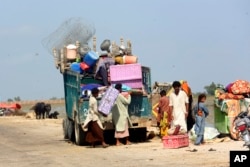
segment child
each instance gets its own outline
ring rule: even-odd
[[[160,93],[161,97],[159,101],[158,108],[159,108],[158,113],[158,117],[160,132],[160,137],[162,137],[166,135],[169,127],[170,127],[171,118],[169,106],[169,100],[167,96],[166,95],[166,91],[164,90],[163,89]]]
[[[209,112],[207,108],[204,103],[205,103],[206,99],[206,95],[204,94],[200,94],[198,97],[198,102],[194,107],[193,111],[195,118],[195,128],[194,126],[195,133],[197,136],[196,140],[194,144],[196,145],[200,145],[205,143],[204,140],[205,121],[205,118],[208,116]]]

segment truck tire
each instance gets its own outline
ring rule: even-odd
[[[64,118],[62,123],[63,129],[64,139],[69,139],[68,134],[67,127],[68,121],[67,120],[69,119],[65,118]]]
[[[75,141],[75,137],[74,126],[74,122],[70,120],[67,118],[66,117],[63,121],[63,125],[64,139],[68,139],[73,142]]]
[[[68,128],[68,132],[69,140],[73,142],[75,142],[75,136],[74,125],[74,121],[69,120]]]
[[[80,125],[75,121],[74,125],[75,131],[75,141],[76,145],[82,146],[83,145],[84,145],[85,138],[85,134],[83,130],[82,129],[81,125]]]

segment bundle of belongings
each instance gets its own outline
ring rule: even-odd
[[[65,49],[66,59],[67,65],[69,65],[70,70],[77,72],[86,76],[92,76],[96,79],[102,80],[104,86],[108,86],[113,83],[117,81],[118,78],[115,78],[115,81],[112,81],[112,77],[118,77],[113,75],[120,74],[120,78],[123,74],[118,73],[121,72],[129,72],[133,75],[134,70],[139,70],[133,66],[127,67],[127,65],[131,65],[136,64],[140,68],[142,67],[138,64],[138,60],[137,56],[133,55],[131,51],[131,43],[126,44],[129,45],[126,47],[122,44],[119,46],[114,43],[112,46],[110,40],[107,39],[102,42],[100,46],[101,50],[100,54],[97,52],[91,50],[87,45],[79,46],[81,44],[71,44],[67,45]],[[136,79],[141,78],[141,69],[139,71],[135,71],[137,75],[139,72],[140,76],[132,76],[137,78]],[[110,67],[115,65],[120,65],[120,67],[113,67],[113,71],[111,71]],[[127,73],[124,79],[130,79]],[[114,70],[118,70],[115,74]]]
[[[230,83],[225,87],[222,85],[217,85],[217,87],[215,91],[215,111],[220,110],[220,111],[225,113],[228,118],[229,122],[229,134],[230,132],[232,138],[237,139],[239,137],[236,133],[233,127],[233,121],[236,116],[241,112],[243,111],[247,111],[250,113],[249,111],[250,107],[250,82],[249,82],[245,80],[237,80],[231,83]],[[215,124],[216,126],[216,121]]]
[[[144,69],[148,70],[147,67],[142,67],[138,60],[137,56],[133,55],[131,49],[131,45],[129,41],[126,48],[123,43],[119,46],[114,43],[111,44],[110,40],[107,39],[102,42],[100,47],[101,51],[100,53],[91,50],[87,45],[79,46],[72,44],[68,45],[66,50],[67,64],[69,64],[69,70],[79,73],[84,77],[89,77],[99,82],[94,83],[82,84],[81,87],[81,98],[89,98],[92,89],[97,88],[100,90],[99,97],[100,98],[104,97],[105,93],[107,93],[109,87],[114,87],[116,83],[121,83],[123,92],[130,92],[130,94],[136,94],[147,95],[150,91],[148,88],[147,90],[143,89],[148,87],[149,75],[142,75],[145,73]]]

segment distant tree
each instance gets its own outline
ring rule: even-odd
[[[215,89],[216,89],[216,85],[213,81],[210,85],[204,87],[204,88],[206,91],[208,95],[214,95]]]
[[[11,98],[7,99],[8,102],[13,102],[13,99],[9,99]]]
[[[18,95],[17,97],[14,97],[14,101],[21,101],[21,99]]]
[[[57,97],[53,97],[51,98],[49,99],[51,100],[57,100]]]

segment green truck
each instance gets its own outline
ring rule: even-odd
[[[88,99],[83,99],[81,96],[81,85],[91,83],[101,83],[101,81],[89,76],[84,76],[76,72],[70,70],[66,70],[63,74],[64,87],[65,99],[66,117],[63,121],[64,138],[70,140],[74,142],[78,145],[82,145],[85,143],[84,136],[84,131],[82,130],[82,126],[86,118],[88,109]],[[131,103],[128,108],[128,110],[133,126],[130,130],[131,134],[131,140],[146,140],[147,131],[147,127],[151,126],[152,116],[151,114],[152,108],[150,97],[146,95],[136,94],[131,94]],[[143,84],[149,94],[151,91],[150,73],[150,69],[146,67],[142,67]],[[105,131],[113,132],[114,128],[112,123],[112,119],[109,117],[103,117],[101,120],[106,128]],[[112,143],[112,140],[110,136],[108,136],[109,141],[106,143]],[[105,134],[110,134],[109,132]]]
[[[56,50],[54,51],[56,60],[56,67],[59,68],[63,76],[64,91],[65,97],[66,118],[64,118],[63,122],[63,126],[64,138],[72,141],[77,145],[85,145],[85,133],[82,128],[82,126],[86,118],[88,110],[88,99],[82,97],[81,84],[91,84],[95,83],[98,84],[102,84],[102,80],[97,79],[92,75],[86,75],[73,71],[69,68],[67,68],[67,63],[65,60],[65,51],[62,49],[59,57]],[[147,127],[151,127],[152,116],[151,91],[151,72],[149,67],[142,66],[142,83],[146,94],[131,94],[131,103],[128,108],[129,115],[132,121],[133,125],[129,130],[130,134],[130,141],[145,141],[147,137]],[[105,142],[110,143],[110,144],[114,142],[114,126],[112,122],[112,118],[109,116],[101,118],[103,124],[105,128],[104,133]],[[97,100],[100,101],[100,99]]]

